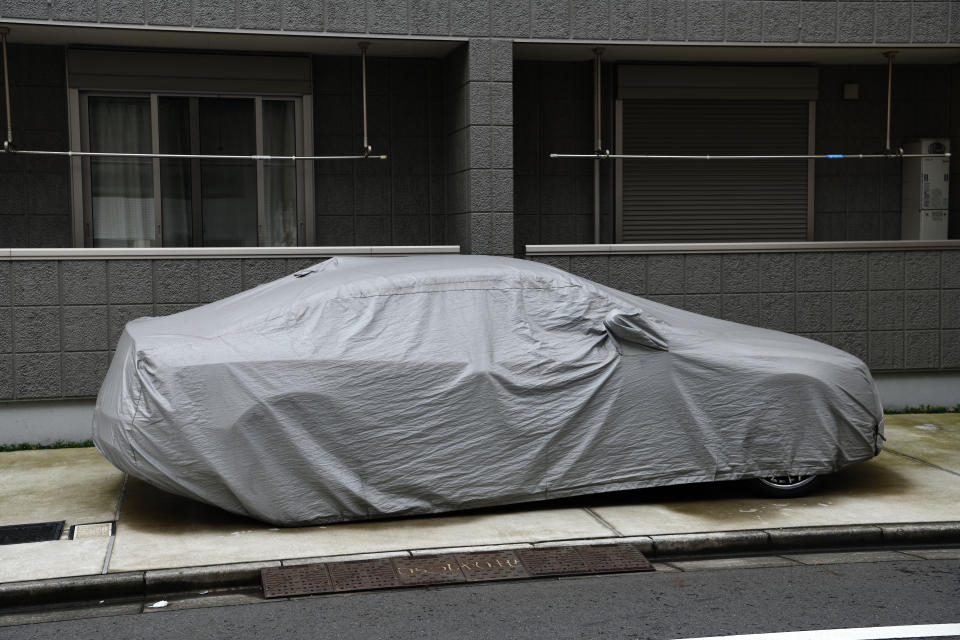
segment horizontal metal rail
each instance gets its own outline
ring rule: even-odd
[[[946,158],[952,157],[950,153],[932,154],[882,153],[874,154],[809,154],[787,155],[669,155],[643,154],[612,154],[604,152],[585,154],[562,154],[554,153],[550,154],[550,158],[567,159],[591,159],[595,160],[616,159],[678,160],[767,160],[790,159],[889,159],[912,158],[927,158],[931,157]]]
[[[387,155],[369,155],[365,154],[355,155],[306,156],[242,155],[181,154],[148,153],[93,152],[67,151],[22,150],[9,147],[5,149],[0,149],[0,153],[73,157],[96,157],[130,159],[209,159],[245,161],[256,160],[270,161],[275,160],[294,161],[317,160],[353,160],[376,159],[383,160],[387,159]]]

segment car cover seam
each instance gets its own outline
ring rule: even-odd
[[[349,296],[339,296],[329,299],[329,301],[399,296],[406,295],[420,295],[438,293],[470,291],[510,291],[514,290],[525,291],[525,290],[538,291],[556,290],[570,288],[583,288],[578,285],[566,285],[554,287],[488,287],[466,288],[402,292]]]

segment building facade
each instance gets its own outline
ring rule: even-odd
[[[7,441],[37,440],[36,411],[88,411],[124,323],[131,318],[176,312],[286,274],[304,263],[339,253],[451,251],[524,257],[549,262],[602,282],[697,312],[811,336],[852,352],[889,382],[891,404],[956,403],[960,390],[960,199],[952,188],[960,163],[945,161],[941,198],[949,223],[936,239],[910,240],[903,235],[903,175],[913,170],[897,151],[918,139],[948,146],[960,136],[960,2],[811,0],[375,0],[257,1],[8,0],[0,5],[0,25],[6,28],[12,152],[0,154],[0,410],[9,416]],[[863,159],[592,159],[597,150],[618,155],[890,155]],[[64,151],[261,157],[257,159],[72,157],[25,152]],[[282,160],[276,156],[359,156],[363,159]]]

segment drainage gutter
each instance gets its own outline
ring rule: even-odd
[[[828,549],[835,550],[941,545],[960,545],[960,521],[923,523],[904,523],[782,528],[626,537],[614,537],[586,540],[579,539],[533,543],[532,547],[574,546],[605,544],[631,544],[653,561],[696,556],[719,556],[731,554],[764,554]],[[56,605],[70,606],[105,601],[158,599],[165,595],[241,589],[256,590],[260,588],[260,570],[310,562],[306,560],[279,561],[257,562],[139,571],[19,582],[0,583],[0,615],[29,607]],[[333,556],[315,561],[332,562],[357,559],[358,556]],[[420,555],[443,550],[412,550],[404,554]],[[498,545],[476,549],[514,548],[518,545]]]

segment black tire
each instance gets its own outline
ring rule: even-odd
[[[810,476],[784,476],[757,478],[749,480],[753,489],[762,496],[774,498],[791,498],[803,496],[812,492],[822,481],[822,476],[814,475]]]

